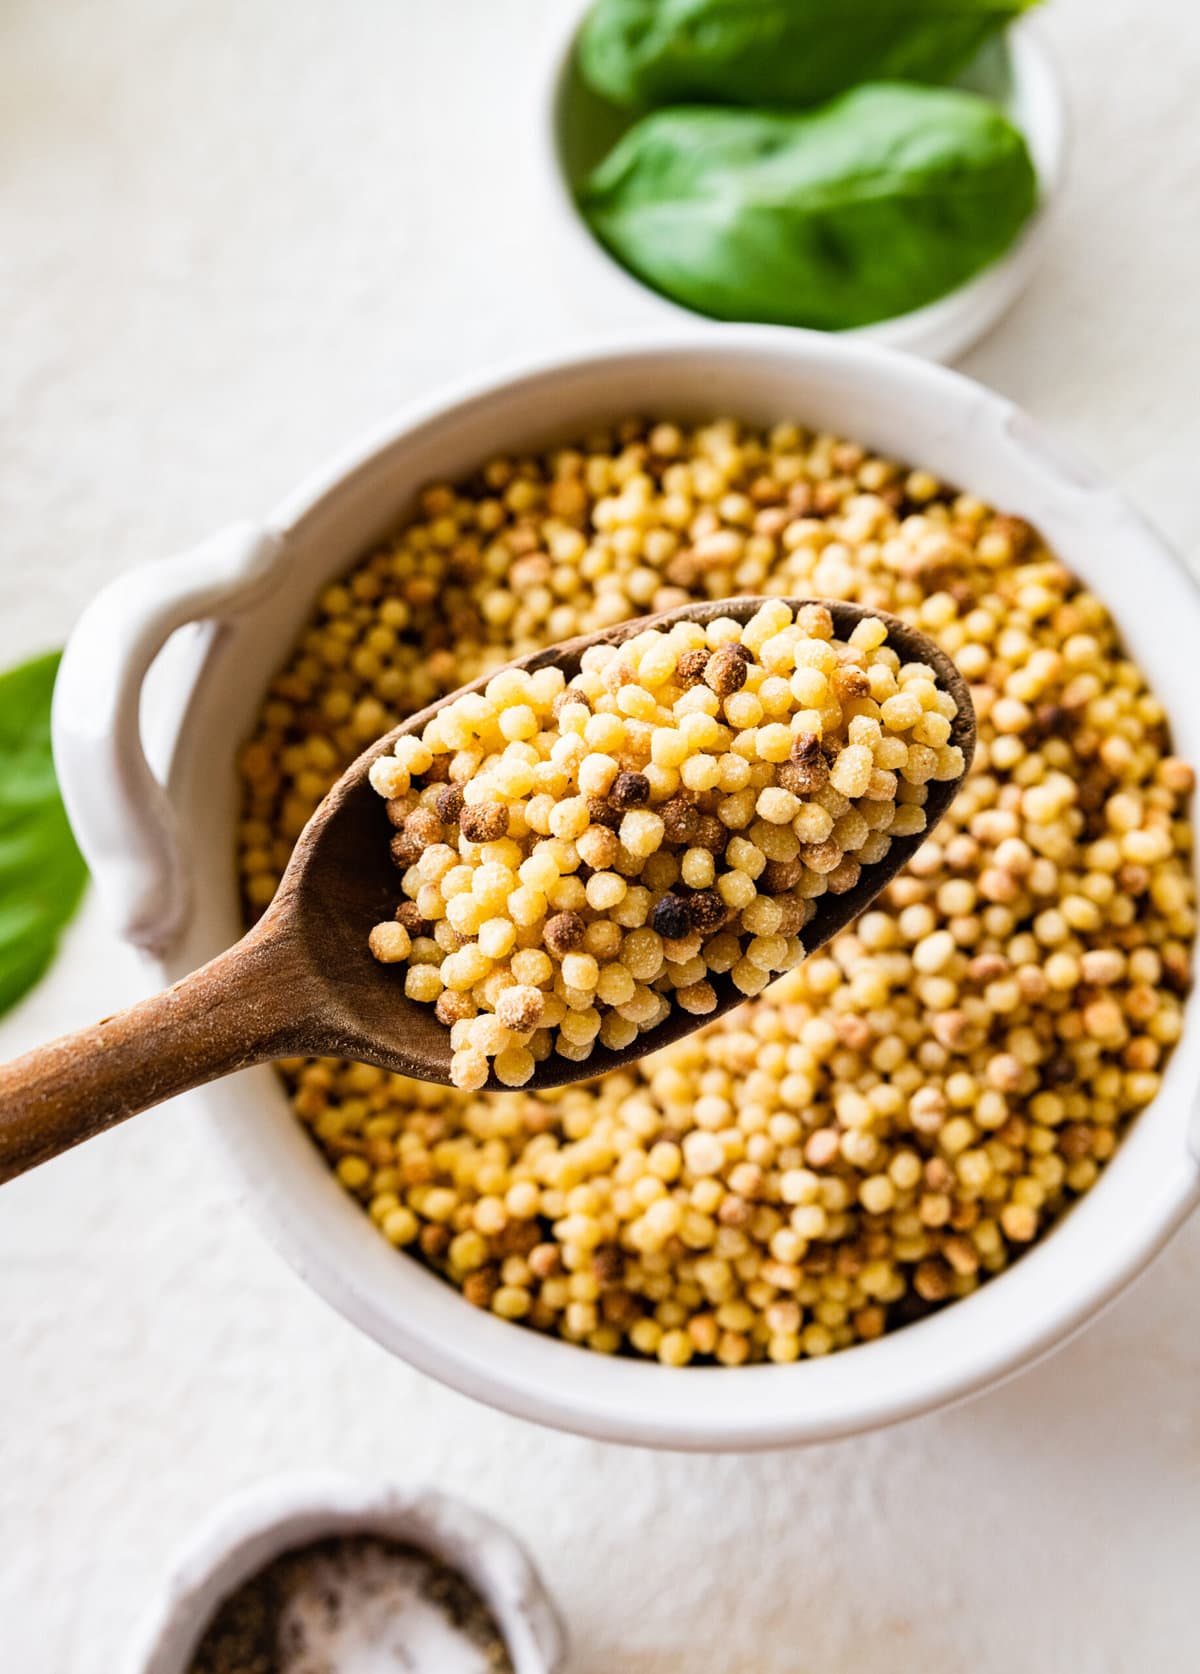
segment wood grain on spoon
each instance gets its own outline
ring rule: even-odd
[[[253,929],[234,946],[172,987],[87,1029],[52,1042],[0,1068],[0,1181],[13,1177],[154,1104],[229,1073],[280,1057],[329,1056],[363,1061],[418,1079],[450,1085],[450,1032],[427,1005],[405,997],[400,967],[380,964],[367,947],[371,928],[394,912],[399,891],[385,806],[368,781],[369,765],[403,734],[420,733],[434,714],[464,692],[483,688],[497,669],[412,716],[361,754],[331,790],[301,834],[273,902]],[[809,954],[859,916],[927,838],[957,793],[961,779],[928,784],[925,832],[895,839],[885,860],[864,868],[857,884],[844,894],[821,896],[802,938]],[[709,976],[718,995],[717,1011],[700,1018],[676,1006],[665,1020],[621,1051],[599,1048],[582,1065],[553,1054],[538,1064],[527,1092],[552,1088],[627,1066],[746,1001],[728,975]],[[925,636],[882,611],[826,600],[839,639],[867,617],[886,623],[889,644],[903,660],[927,662],[958,705],[951,736],[969,769],[975,742],[975,718],[967,687],[948,656]],[[640,618],[535,653],[508,665],[533,671],[556,663],[570,680],[589,645],[617,644],[651,627],[728,617],[746,623],[763,600],[752,597],[690,605],[658,617]],[[810,601],[787,599],[793,610]]]

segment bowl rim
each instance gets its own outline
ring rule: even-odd
[[[1014,103],[1025,104],[1033,116],[1025,131],[1038,178],[1039,204],[1007,251],[954,289],[919,308],[840,333],[827,333],[844,340],[865,340],[944,362],[954,361],[997,323],[1027,286],[1041,258],[1048,229],[1061,192],[1070,149],[1070,116],[1061,67],[1041,19],[1027,13],[1017,18],[998,39],[1011,64]],[[628,270],[601,245],[578,210],[563,163],[560,139],[561,109],[568,90],[577,38],[593,0],[564,0],[550,20],[538,72],[538,118],[534,126],[534,168],[543,201],[554,215],[573,272],[595,292],[596,306],[618,301],[661,331],[698,323],[723,324],[661,294]],[[812,329],[798,326],[777,326],[784,331]]]
[[[297,1129],[284,1188],[272,1170],[278,1149],[245,1114],[255,1089],[283,1103],[270,1069],[248,1072],[259,1080],[204,1090],[211,1126],[251,1209],[286,1259],[331,1305],[408,1362],[468,1395],[536,1422],[606,1440],[688,1450],[758,1449],[825,1440],[889,1424],[964,1398],[1014,1373],[1063,1341],[1137,1275],[1200,1199],[1199,1153],[1186,1144],[1193,1086],[1200,1078],[1200,1029],[1185,1029],[1158,1097],[1122,1144],[1121,1155],[1082,1202],[1020,1262],[955,1307],[872,1343],[799,1367],[740,1367],[735,1385],[727,1368],[666,1368],[630,1359],[612,1360],[484,1315],[418,1262],[397,1260]],[[841,390],[861,385],[880,409],[926,407],[945,436],[996,451],[1055,507],[1047,537],[1056,548],[1107,539],[1142,573],[1156,569],[1173,621],[1195,621],[1197,584],[1171,550],[1123,498],[1005,399],[955,372],[875,345],[780,328],[706,325],[684,335],[639,335],[502,369],[416,402],[315,474],[279,507],[271,521],[284,550],[329,529],[337,507],[369,493],[372,480],[396,478],[399,459],[423,439],[455,430],[533,394],[553,408],[556,395],[574,385],[635,372],[652,387],[654,370],[675,363],[707,380],[722,368],[748,381],[765,366],[792,378],[825,376]],[[1130,1196],[1132,1153],[1155,1164],[1131,1222],[1115,1238],[1097,1217],[1108,1203]],[[238,629],[210,637],[199,692],[235,650]],[[214,949],[175,947],[161,963],[172,979]],[[337,1247],[355,1226],[356,1261],[344,1261]],[[1178,677],[1200,689],[1194,656]],[[192,719],[184,692],[178,737]]]

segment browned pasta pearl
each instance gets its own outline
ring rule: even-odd
[[[390,842],[390,853],[395,864],[400,867],[408,867],[418,859],[427,845],[415,833],[403,828],[394,834]]]
[[[459,825],[463,836],[473,842],[482,844],[502,838],[507,832],[509,819],[508,808],[503,803],[480,803],[463,807],[459,817]]]
[[[438,818],[445,824],[450,825],[457,824],[464,810],[464,796],[461,787],[456,785],[447,785],[437,796],[435,805]]]
[[[716,856],[723,856],[727,848],[730,836],[729,830],[718,817],[710,814],[702,814],[697,824],[693,840],[697,847],[707,849]]]
[[[544,929],[545,944],[555,953],[562,956],[574,951],[582,944],[586,931],[586,922],[577,912],[568,910],[559,913],[547,920]]]
[[[609,793],[609,798],[613,807],[623,812],[629,809],[643,806],[650,801],[650,783],[643,773],[624,771],[617,774]]]
[[[614,831],[619,828],[624,813],[605,797],[589,797],[587,801],[588,817],[593,824],[600,825]]]
[[[666,892],[655,904],[652,917],[653,928],[658,935],[671,940],[686,938],[694,928],[688,898]]]
[[[713,890],[698,890],[686,898],[685,903],[688,924],[692,930],[704,936],[708,936],[723,926],[729,917],[729,909],[719,895]],[[658,915],[662,902],[655,908],[655,928],[662,932],[658,922]]]
[[[744,647],[735,643],[720,647],[708,660],[704,674],[704,682],[722,699],[742,689],[747,681],[749,656]]]
[[[709,651],[697,648],[682,652],[676,665],[675,676],[678,685],[685,690],[703,681],[709,661]]]
[[[395,916],[396,922],[404,926],[413,937],[427,933],[427,924],[415,902],[406,900],[401,902],[395,910]]]

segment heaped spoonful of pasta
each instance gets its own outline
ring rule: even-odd
[[[630,1064],[755,995],[854,920],[907,862],[947,809],[972,759],[976,724],[965,682],[934,642],[896,619],[853,603],[740,598],[688,606],[542,650],[440,700],[373,744],[341,777],[304,829],[270,908],[241,942],[163,993],[0,1068],[0,1179],[10,1177],[181,1091],[271,1058],[317,1055],[359,1059],[419,1079],[467,1088],[551,1088]]]

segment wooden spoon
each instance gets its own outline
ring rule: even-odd
[[[419,732],[460,690],[413,715],[357,758],[323,800],[299,838],[277,893],[263,917],[236,945],[165,991],[75,1034],[65,1036],[0,1068],[0,1182],[17,1175],[150,1106],[235,1071],[280,1057],[329,1056],[363,1061],[421,1080],[450,1085],[450,1033],[428,1005],[405,998],[400,967],[379,964],[367,948],[370,929],[392,915],[400,898],[399,877],[389,853],[390,828],[382,800],[369,784],[368,769],[401,735]],[[950,805],[961,781],[929,783],[925,833],[896,839],[884,861],[865,868],[851,891],[822,897],[802,939],[810,953],[854,920],[905,865]],[[527,1091],[553,1088],[629,1065],[745,1001],[727,974],[712,979],[718,994],[717,1011],[701,1019],[676,1006],[665,1021],[620,1052],[598,1047],[582,1065],[553,1053],[538,1065]],[[969,767],[975,744],[975,716],[966,685],[947,655],[923,634],[884,613],[857,604],[828,602],[838,638],[846,639],[861,619],[876,616],[888,626],[888,642],[904,661],[927,662],[959,708],[951,736]],[[752,597],[695,604],[657,616],[638,619],[534,653],[508,666],[533,671],[556,663],[570,680],[585,650],[598,643],[618,644],[648,628],[727,616],[746,623],[763,600]],[[462,690],[485,687],[495,670]]]

